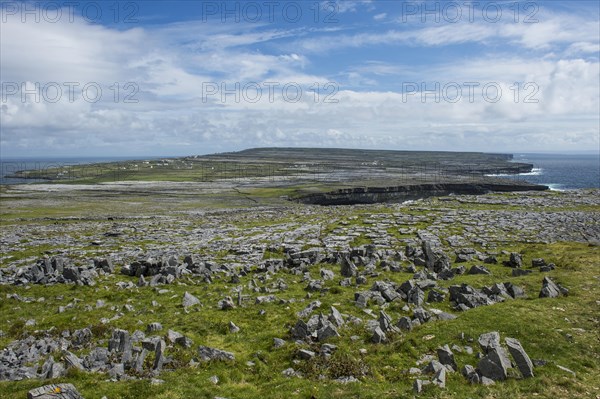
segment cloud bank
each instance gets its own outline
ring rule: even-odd
[[[382,9],[379,2],[346,2],[337,16],[339,22],[331,26],[282,23],[226,23],[194,20],[136,24],[129,26],[92,23],[75,14],[74,20],[22,22],[20,15],[8,15],[3,7],[0,41],[2,81],[0,154],[4,157],[30,155],[88,155],[195,154],[263,146],[308,146],[525,152],[599,149],[599,36],[596,14],[547,9],[540,10],[538,23],[526,24],[512,21],[452,23],[403,22],[395,9]]]

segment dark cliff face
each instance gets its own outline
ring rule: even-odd
[[[534,166],[533,164],[521,163],[511,163],[503,167],[492,167],[488,168],[485,172],[487,174],[513,174],[528,173],[532,171]]]
[[[400,202],[435,196],[446,196],[452,194],[460,194],[475,195],[493,192],[538,191],[548,190],[548,186],[535,185],[521,182],[513,184],[489,183],[463,183],[429,184],[411,185],[388,187],[361,187],[342,189],[326,193],[319,193],[307,195],[296,199],[300,203],[323,205],[342,205],[365,204],[388,202]]]

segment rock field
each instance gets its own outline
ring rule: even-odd
[[[311,378],[304,365],[328,361],[339,349],[339,340],[355,341],[356,349],[367,352],[372,345],[388,345],[430,323],[442,323],[458,319],[475,308],[502,303],[568,297],[571,289],[552,274],[563,266],[557,259],[525,256],[514,248],[566,242],[600,245],[599,190],[560,192],[539,192],[432,198],[395,204],[341,206],[271,205],[242,209],[182,210],[153,214],[141,211],[130,216],[109,214],[15,219],[0,229],[1,260],[0,277],[4,306],[25,308],[51,299],[27,295],[28,286],[66,287],[63,295],[52,297],[51,315],[103,312],[94,325],[53,326],[37,330],[37,316],[24,321],[23,333],[0,351],[0,380],[53,379],[67,376],[70,369],[104,374],[107,380],[148,379],[159,385],[164,372],[209,362],[234,364],[243,360],[227,345],[215,347],[187,334],[161,315],[161,302],[170,301],[185,318],[209,308],[219,311],[227,326],[223,334],[241,334],[245,324],[228,317],[239,311],[261,315],[269,304],[298,310],[277,324],[281,327],[272,335],[272,350],[294,346],[288,364],[271,364],[272,372],[291,378]],[[544,367],[549,359],[532,359],[522,337],[501,336],[498,331],[483,331],[477,336],[459,336],[442,343],[431,353],[420,353],[403,373],[411,378],[413,394],[445,388],[448,376],[457,372],[467,384],[494,385],[509,379],[535,378],[538,367]],[[152,301],[92,302],[69,287],[123,292],[130,299],[152,297]],[[30,392],[28,398],[81,397],[74,386],[49,385]],[[347,375],[325,376],[341,384],[359,383],[370,376],[370,364],[365,362]],[[152,312],[155,321],[124,329],[120,322],[129,318],[137,320],[141,310]],[[10,320],[3,320],[0,336],[7,337]],[[455,361],[457,352],[469,358],[468,363]],[[522,278],[538,281],[533,290]],[[336,305],[326,299],[336,294]],[[184,351],[186,363],[177,358]],[[63,396],[47,396],[54,390]],[[216,285],[220,290],[205,295]]]

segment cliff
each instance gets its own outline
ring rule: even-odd
[[[462,194],[475,195],[493,192],[534,191],[548,190],[548,186],[537,185],[520,182],[510,183],[475,183],[439,183],[395,186],[389,187],[359,187],[344,189],[323,193],[315,193],[302,196],[296,199],[299,203],[325,205],[339,205],[368,204],[386,202],[400,202],[435,196],[445,196],[453,194]]]

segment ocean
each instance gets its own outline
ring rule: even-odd
[[[533,183],[546,185],[555,190],[565,190],[583,188],[600,188],[600,154],[571,155],[563,154],[535,154],[523,153],[514,155],[514,161],[534,164],[533,172],[516,175],[497,175],[503,177],[522,180]],[[42,170],[46,168],[67,165],[75,165],[132,160],[145,160],[156,159],[161,157],[84,157],[80,158],[27,158],[16,159],[5,158],[0,161],[0,184],[18,184],[40,182],[44,180],[6,178],[6,176],[20,170]]]
[[[585,188],[600,188],[600,154],[569,155],[563,154],[514,154],[514,162],[521,162],[530,163],[535,166],[532,172],[519,175],[516,177],[531,183],[540,184],[548,186],[553,190],[565,190]]]

